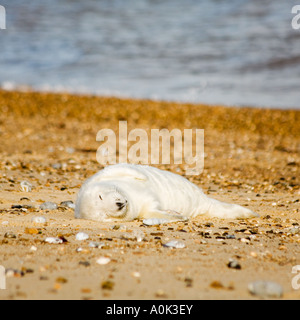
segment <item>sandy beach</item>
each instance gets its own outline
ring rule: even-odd
[[[300,111],[198,105],[63,94],[0,91],[0,263],[6,270],[6,289],[0,290],[0,299],[171,299],[300,299],[300,289],[293,288],[292,281],[296,274],[291,272],[294,266],[300,265],[300,186],[299,182],[300,148]],[[77,192],[84,180],[103,168],[96,160],[96,152],[100,145],[96,140],[97,131],[107,127],[117,132],[120,120],[127,120],[128,130],[141,128],[147,131],[153,128],[181,129],[196,128],[205,130],[205,150],[204,169],[201,175],[187,177],[213,198],[246,206],[258,213],[261,217],[247,220],[225,220],[201,217],[185,222],[171,223],[158,226],[145,226],[141,221],[105,223],[74,219],[74,210],[61,202],[75,201]],[[249,284],[257,280],[272,281],[282,286],[283,294],[279,296],[251,294]],[[158,167],[185,176],[184,165],[158,165]],[[184,242],[185,248],[168,248],[163,245],[172,240]],[[39,207],[46,202],[57,203],[57,209],[44,211]],[[80,231],[89,235],[88,240],[77,240],[76,236]],[[50,237],[58,237],[62,243],[54,244],[44,241]],[[34,217],[45,217],[45,222],[35,222]]]

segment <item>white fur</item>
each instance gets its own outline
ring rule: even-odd
[[[179,175],[153,167],[141,165],[125,164],[118,164],[107,167],[96,174],[86,181],[80,190],[77,199],[75,213],[75,217],[100,221],[110,221],[116,219],[120,219],[129,221],[142,218],[149,222],[161,223],[165,222],[183,220],[201,215],[223,218],[235,219],[248,218],[258,216],[257,214],[246,208],[233,204],[226,203],[207,197],[200,188],[186,179]]]

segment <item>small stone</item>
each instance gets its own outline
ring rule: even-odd
[[[137,242],[141,242],[144,238],[144,233],[142,231],[138,230],[135,230],[134,229],[133,234]]]
[[[155,296],[159,298],[166,298],[167,296],[164,290],[160,289],[156,291]]]
[[[172,241],[171,241],[163,245],[164,247],[177,248],[177,249],[180,248],[185,248],[185,245],[183,241],[180,241],[174,240]]]
[[[127,230],[127,226],[122,224],[120,225],[114,225],[110,228],[113,230],[118,230],[123,232]]]
[[[97,259],[96,262],[96,263],[100,265],[104,265],[108,264],[111,260],[110,258],[105,257],[101,257]]]
[[[254,257],[252,258],[257,258],[258,256],[257,252],[251,251],[250,254],[250,256]]]
[[[31,192],[32,190],[32,186],[33,188],[32,184],[27,181],[22,181],[20,184],[21,190],[24,192]]]
[[[105,290],[113,290],[115,283],[113,281],[107,280],[109,281],[105,281],[101,283],[101,288]]]
[[[8,238],[13,239],[17,238],[15,234],[11,232],[7,232],[4,234],[4,238]]]
[[[47,221],[45,217],[39,216],[34,217],[32,218],[32,222],[37,223],[46,223],[46,221]]]
[[[241,242],[249,244],[247,243],[250,243],[250,240],[245,238],[242,238],[238,240],[242,241]]]
[[[25,228],[25,233],[28,234],[39,234],[39,230],[35,228]]]
[[[282,297],[283,293],[283,289],[281,285],[277,283],[269,281],[260,280],[253,282],[249,283],[248,288],[251,294],[258,296],[262,298],[278,298]]]
[[[124,240],[132,240],[132,241],[136,239],[136,237],[131,233],[125,233],[121,235],[121,239]]]
[[[101,248],[105,246],[105,243],[102,242],[100,243],[92,241],[89,243],[89,247],[94,248]]]
[[[89,239],[89,235],[88,234],[83,232],[80,232],[76,234],[76,240],[81,241]]]
[[[224,285],[219,281],[217,280],[215,280],[210,283],[210,287],[216,289],[223,289],[224,287]]]
[[[74,205],[73,201],[64,201],[60,203],[60,206],[69,208],[74,209],[75,209],[75,203]]]
[[[232,235],[228,234],[224,237],[227,239],[235,239],[236,238],[235,235]]]
[[[54,163],[53,165],[52,163],[52,168],[56,170],[58,170],[62,168],[62,164],[60,163]]]
[[[51,244],[62,244],[63,242],[64,241],[60,238],[56,237],[47,237],[44,241]]]
[[[135,278],[140,278],[141,276],[140,272],[135,271],[130,274]]]
[[[43,210],[56,210],[58,207],[56,203],[50,202],[44,202],[41,206],[40,204],[40,209]]]
[[[66,147],[66,149],[65,149],[67,153],[72,154],[76,151],[75,150],[73,147]]]
[[[56,279],[56,283],[66,283],[69,281],[65,278],[63,277],[59,277],[57,278]]]
[[[86,267],[90,266],[90,262],[88,261],[81,261],[80,260],[79,265],[82,265]]]
[[[157,225],[167,223],[170,221],[166,219],[148,218],[150,219],[144,219],[143,222],[144,225],[149,226]]]
[[[296,227],[292,227],[290,230],[289,228],[289,232],[292,234],[299,234],[300,233],[300,229],[297,225]]]
[[[138,230],[134,230],[132,233],[128,232],[127,232],[123,234],[122,233],[121,239],[126,240],[130,240],[140,242],[144,239],[144,233],[142,231]]]
[[[19,278],[24,276],[25,274],[25,272],[24,271],[10,268],[9,268],[7,269],[6,269],[5,273],[7,278],[12,277]]]
[[[14,209],[23,209],[23,206],[21,205],[12,205],[11,208]]]
[[[184,281],[186,285],[186,287],[192,287],[193,285],[193,279],[189,277],[186,277],[184,280]]]
[[[234,260],[235,259],[230,259],[227,265],[230,269],[231,268],[239,270],[241,269],[241,266],[238,261]]]

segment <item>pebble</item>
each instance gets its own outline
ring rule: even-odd
[[[89,235],[88,234],[83,232],[80,232],[76,234],[76,240],[81,241],[89,239]]]
[[[255,295],[262,298],[278,298],[282,297],[283,293],[283,289],[281,285],[277,283],[269,281],[259,280],[254,282],[249,283],[248,288],[251,294]]]
[[[44,203],[40,205],[40,209],[43,210],[56,210],[58,207],[56,203],[50,202],[44,202]]]
[[[144,239],[144,233],[142,231],[138,230],[135,230],[131,233],[126,233],[122,234],[121,239],[128,240],[130,240],[140,242]]]
[[[120,225],[115,225],[111,226],[111,229],[114,230],[118,230],[123,232],[127,230],[127,226],[122,224]]]
[[[25,228],[25,233],[28,234],[39,234],[39,230],[35,228]]]
[[[144,225],[149,226],[157,225],[169,222],[167,219],[159,219],[155,218],[152,218],[148,219],[144,219],[143,222]]]
[[[108,281],[103,281],[101,284],[101,288],[105,290],[113,290],[115,283],[113,281],[107,280]]]
[[[59,277],[57,278],[56,279],[56,283],[66,283],[69,281],[65,278],[63,277]]]
[[[235,235],[228,234],[224,237],[227,239],[236,239]]]
[[[189,277],[186,277],[184,280],[184,281],[186,285],[186,287],[192,287],[193,285],[193,279]]]
[[[166,298],[167,296],[164,290],[160,289],[156,291],[155,296],[159,298]]]
[[[66,147],[66,149],[65,149],[67,153],[72,154],[76,151],[75,150],[73,147]]]
[[[9,268],[7,269],[6,270],[6,276],[7,278],[12,277],[14,277],[19,278],[24,276],[25,275],[24,271],[10,268]]]
[[[92,241],[89,243],[89,247],[94,248],[101,248],[105,246],[105,243],[102,242],[100,243]]]
[[[125,233],[121,235],[121,239],[124,240],[135,240],[136,238],[133,234],[129,233]]]
[[[227,265],[229,268],[240,270],[241,268],[241,266],[237,260],[231,259],[230,259]]]
[[[45,217],[41,216],[37,216],[32,218],[32,222],[37,223],[46,223],[46,221],[47,221]]]
[[[62,164],[60,163],[56,163],[52,165],[52,168],[57,170],[62,168]]]
[[[224,287],[224,285],[219,281],[217,280],[215,280],[210,283],[210,287],[216,289],[223,289]]]
[[[70,208],[75,210],[75,203],[74,205],[73,201],[64,201],[59,204],[63,207],[65,207]]]
[[[137,242],[139,242],[143,241],[144,237],[145,236],[143,232],[139,230],[135,230],[134,229],[133,234]]]
[[[52,244],[62,244],[63,242],[64,241],[60,238],[56,237],[47,237],[45,240],[45,242]]]
[[[32,184],[27,181],[22,181],[20,184],[21,190],[24,192],[31,192],[32,190],[32,186],[33,188]]]
[[[173,240],[163,245],[164,247],[177,248],[177,249],[180,248],[184,248],[186,247],[184,242],[182,241]]]
[[[10,232],[6,232],[4,235],[4,238],[8,238],[13,239],[17,238],[17,237],[14,233]]]
[[[249,244],[247,243],[250,243],[250,240],[245,238],[242,238],[238,240],[242,241],[241,242]]]
[[[297,225],[296,227],[292,227],[290,230],[289,228],[289,232],[292,234],[299,234],[300,233],[300,229]]]
[[[105,257],[101,257],[97,259],[96,262],[96,263],[100,265],[104,265],[108,264],[111,260],[110,258]]]
[[[136,271],[135,271],[131,273],[132,277],[136,278],[140,278],[141,276],[140,272]]]

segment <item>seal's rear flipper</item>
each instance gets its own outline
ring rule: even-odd
[[[169,211],[161,211],[149,212],[143,215],[144,218],[143,223],[146,225],[155,225],[179,221],[186,221],[189,219],[188,218],[175,211],[171,210],[167,210]]]
[[[212,217],[214,217],[226,219],[244,219],[256,217],[259,217],[259,215],[251,210],[247,208],[235,204],[231,204],[223,202],[213,199],[210,198],[210,206],[207,214]]]

